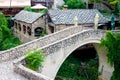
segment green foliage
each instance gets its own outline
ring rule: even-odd
[[[11,31],[8,27],[7,20],[3,13],[0,13],[0,50],[5,50],[16,46],[20,44],[21,44],[18,38],[14,36],[13,36]]]
[[[117,5],[118,15],[120,18],[120,0],[118,0]]]
[[[88,3],[100,2],[103,0],[88,0]]]
[[[27,67],[35,71],[37,71],[42,64],[42,63],[45,59],[44,51],[42,50],[35,50],[33,51],[28,51],[25,59],[26,63],[26,67]]]
[[[24,10],[32,12],[33,11],[31,7],[25,7]]]
[[[110,4],[112,5],[116,5],[118,1],[119,0],[113,0],[115,1],[111,1]]]
[[[62,65],[59,71],[58,70],[58,75],[64,77],[68,78],[72,78],[77,75],[77,73],[79,69],[79,65],[78,62],[79,64],[78,59],[77,61],[74,57],[70,56]]]
[[[13,36],[9,37],[11,38],[7,38],[3,41],[2,46],[2,48],[3,50],[12,48],[13,47],[20,45],[21,43],[17,37]]]
[[[84,65],[80,66],[79,73],[79,74],[81,78],[86,78],[83,80],[97,80],[98,78],[98,58],[97,57],[94,59],[92,59],[89,61]]]
[[[115,33],[114,35],[111,31],[107,31],[106,34],[106,38],[104,39],[103,37],[101,40],[101,46],[105,46],[107,51],[108,62],[112,65],[113,65],[115,58],[115,56],[113,56],[117,53],[115,53],[116,49],[114,48],[118,47],[116,45],[116,40]]]
[[[82,9],[80,8],[84,9],[86,8],[86,7],[82,0],[66,0],[65,3],[65,5],[68,5],[68,8],[71,9]]]
[[[44,15],[47,11],[47,9],[39,10],[33,9],[30,7],[25,7],[24,10],[31,12],[43,13]]]
[[[87,64],[81,66],[80,62],[81,64],[81,61],[77,58],[76,58],[71,55],[71,56],[68,57],[62,65],[58,72],[57,76],[59,76],[59,78],[63,78],[62,77],[66,80],[97,80],[98,76],[98,58],[92,59],[90,61],[86,62]],[[56,79],[54,80],[58,80],[60,79]]]
[[[44,9],[38,12],[45,14],[46,12],[47,14],[47,9]]]
[[[111,78],[111,80],[120,80],[119,74],[120,70],[119,66],[120,68],[120,33],[116,33],[116,34],[110,31],[107,31],[106,34],[106,38],[104,39],[103,37],[101,40],[101,45],[106,47],[107,52],[107,56],[108,62],[112,65],[114,65],[114,70],[113,74]]]
[[[4,25],[7,26],[7,21],[3,13],[0,12],[0,25]]]

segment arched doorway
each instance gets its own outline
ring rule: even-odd
[[[21,31],[21,26],[22,25],[18,24],[19,31]]]
[[[91,44],[87,44],[85,45],[80,47],[71,53],[63,63],[60,68],[55,79],[56,80],[64,80],[62,79],[69,80],[96,80],[98,77],[98,73],[99,61],[97,53],[93,45]]]
[[[42,35],[43,29],[44,28],[38,27],[36,29],[35,27],[34,33],[35,37],[38,37]]]
[[[28,25],[27,30],[27,32],[30,37],[31,35],[31,29]]]
[[[27,26],[23,25],[23,33],[26,34],[26,27]]]

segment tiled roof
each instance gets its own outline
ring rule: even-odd
[[[94,23],[94,20],[96,13],[99,15],[99,23],[104,23],[108,22],[108,19],[104,17],[103,16],[98,10],[94,9],[70,9],[72,10],[68,9],[70,10],[49,10],[48,13],[50,17],[51,18],[53,23],[56,24],[74,24],[74,17],[77,16],[78,20],[78,24],[90,23]]]
[[[24,22],[28,23],[32,23],[37,20],[37,19],[43,15],[44,14],[40,13],[30,12],[23,10],[21,11],[17,14],[16,14],[14,18],[15,18],[15,20],[23,21]]]

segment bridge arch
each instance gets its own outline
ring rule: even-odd
[[[82,31],[66,38],[60,41],[54,43],[45,48],[44,49],[48,55],[46,60],[43,65],[43,67],[41,73],[46,76],[51,77],[49,78],[54,79],[60,67],[65,60],[73,51],[82,46],[86,44],[93,43],[95,44],[95,48],[98,54],[99,59],[105,58],[106,59],[100,60],[99,61],[99,66],[100,64],[99,70],[101,70],[101,65],[105,65],[104,69],[105,71],[102,72],[106,72],[103,74],[109,74],[108,70],[107,69],[109,66],[106,65],[107,64],[106,57],[105,52],[99,52],[102,51],[98,49],[98,46],[100,42],[101,37],[104,37],[105,35],[105,31],[99,30],[85,30],[87,31]],[[105,79],[105,80],[109,80],[109,77],[108,77],[106,78]],[[102,56],[104,55],[105,57]],[[104,75],[103,77],[105,77]],[[48,73],[49,72],[51,73]]]
[[[60,68],[64,62],[74,51],[83,46],[89,44],[93,44],[93,45],[98,57],[98,62],[99,60],[99,56],[100,57],[98,53],[97,54],[97,50],[95,46],[94,47],[94,43],[95,45],[99,45],[100,41],[98,40],[93,40],[95,41],[91,40],[87,42],[85,42],[83,43],[78,46],[76,46],[72,49],[71,50],[70,52],[66,54],[66,55],[63,59],[63,61],[62,59],[59,65],[56,70],[56,73],[55,78]],[[100,63],[101,62],[99,62],[99,63]]]

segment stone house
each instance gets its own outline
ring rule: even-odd
[[[27,42],[40,37],[44,29],[45,23],[45,18],[44,14],[40,13],[30,12],[23,10],[21,11],[17,14],[15,15],[14,20],[14,33],[17,37],[18,36],[19,39],[23,42]]]
[[[100,15],[99,16],[99,25],[106,25],[104,24],[108,23],[109,20],[107,18],[103,17],[103,16],[98,10],[94,9],[71,9],[67,10],[48,10],[48,14],[46,15],[48,15],[47,19],[48,17],[47,31],[49,34],[60,30],[64,29],[68,27],[74,26],[74,19],[76,15],[78,19],[78,26],[82,26],[81,25],[84,27],[93,27],[94,25],[94,19],[96,14]]]

